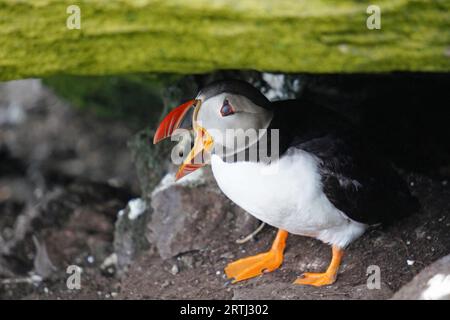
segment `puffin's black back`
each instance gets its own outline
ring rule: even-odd
[[[361,135],[359,130],[335,112],[310,101],[296,100],[274,102],[273,107],[275,115],[270,127],[280,129],[280,154],[292,147],[301,149],[312,154],[320,159],[320,172],[324,191],[328,198],[334,206],[356,221],[369,224],[383,223],[387,224],[409,214],[416,212],[419,208],[417,200],[410,193],[405,182],[385,158],[380,153],[374,145],[369,142]]]

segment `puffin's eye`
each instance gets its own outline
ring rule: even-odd
[[[222,116],[227,116],[235,113],[232,106],[230,105],[228,100],[226,99],[225,99],[221,108],[220,112]]]

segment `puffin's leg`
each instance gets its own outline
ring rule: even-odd
[[[310,272],[305,273],[294,282],[296,284],[319,286],[329,285],[335,282],[337,274],[341,261],[343,254],[343,250],[337,246],[333,245],[332,250],[332,259],[330,264],[325,273],[308,273]]]
[[[255,277],[262,274],[264,272],[270,272],[275,270],[283,263],[283,254],[288,233],[287,231],[279,229],[279,230],[271,248],[268,252],[263,253],[253,256],[237,260],[227,265],[225,272],[228,278],[233,278],[233,283]]]

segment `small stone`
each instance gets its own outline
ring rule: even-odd
[[[109,267],[114,266],[117,264],[117,256],[114,252],[114,254],[112,254],[105,259],[101,266],[101,269],[105,269]]]
[[[145,201],[144,202],[141,198],[137,198],[129,201],[128,204],[129,210],[128,217],[130,220],[134,220],[146,211],[147,207]]]
[[[175,265],[177,264],[173,265],[170,271],[170,272],[172,275],[176,275],[179,271],[179,269],[177,265]]]
[[[31,277],[31,281],[35,283],[37,283],[42,282],[43,278],[41,276],[34,274]]]
[[[91,264],[94,263],[95,260],[93,256],[88,256],[87,258],[87,262]]]
[[[232,259],[236,256],[231,252],[228,252],[223,254],[219,257],[221,258],[226,259]]]

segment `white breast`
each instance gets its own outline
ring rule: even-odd
[[[214,176],[221,190],[235,203],[260,220],[294,234],[312,236],[330,244],[334,244],[344,247],[363,233],[366,226],[350,219],[330,202],[322,190],[321,179],[318,169],[318,160],[310,154],[299,149],[291,148],[280,159],[268,165],[260,163],[246,162],[227,163],[215,154],[211,158],[211,163]]]

